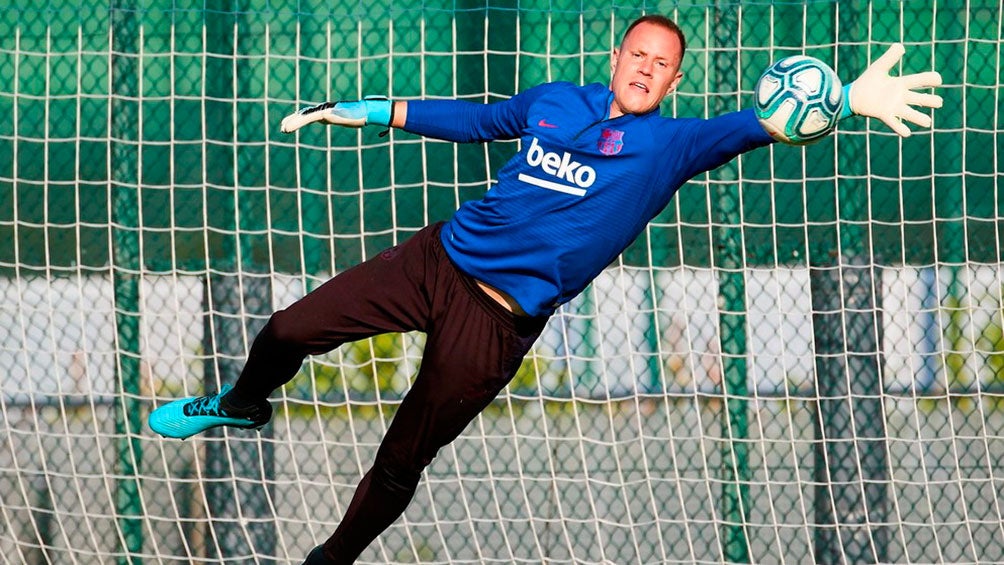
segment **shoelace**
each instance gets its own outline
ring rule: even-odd
[[[196,399],[184,406],[184,411],[187,416],[201,415],[202,416],[228,416],[225,412],[220,409],[220,404],[221,394],[211,394]]]

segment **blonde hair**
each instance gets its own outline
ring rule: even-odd
[[[631,23],[625,32],[622,38],[621,43],[635,27],[643,23],[650,23],[664,28],[675,34],[678,38],[681,48],[680,54],[681,60],[686,49],[686,41],[684,33],[680,27],[670,18],[656,14],[650,14],[639,17]]]

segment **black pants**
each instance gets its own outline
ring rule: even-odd
[[[542,331],[547,317],[516,317],[479,290],[474,280],[456,269],[439,241],[440,223],[424,228],[408,241],[340,274],[284,310],[276,312],[255,339],[235,391],[238,398],[253,400],[264,398],[293,378],[307,355],[325,353],[344,343],[388,332],[423,331],[428,335],[419,374],[400,406],[378,450],[374,464],[361,481],[339,526],[323,547],[325,555],[336,563],[351,563],[384,530],[402,514],[413,497],[423,469],[432,461],[439,449],[454,440],[512,379],[529,349]]]

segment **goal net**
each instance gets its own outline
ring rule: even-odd
[[[878,122],[848,118],[836,134],[806,148],[776,146],[755,151],[688,183],[638,240],[580,296],[555,314],[509,388],[429,466],[408,512],[362,554],[364,563],[1004,563],[1004,269],[1001,265],[1004,126],[999,2],[792,2],[388,1],[148,0],[140,2],[13,1],[0,8],[0,301],[0,563],[296,563],[333,531],[421,361],[422,334],[382,335],[309,359],[293,382],[274,395],[275,418],[261,433],[220,430],[185,441],[161,439],[144,424],[151,409],[178,397],[211,391],[236,380],[251,340],[268,317],[337,273],[403,240],[486,191],[517,142],[457,145],[394,132],[311,127],[289,137],[277,132],[281,117],[306,104],[371,95],[495,102],[544,81],[606,82],[611,51],[633,18],[656,11],[677,20],[689,38],[683,79],[662,114],[703,118],[751,105],[754,82],[771,60],[806,53],[830,62],[849,81],[895,41],[908,46],[899,72],[941,71],[945,106],[934,113],[934,127],[902,140]]]

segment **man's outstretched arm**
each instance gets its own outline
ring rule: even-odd
[[[532,101],[549,87],[541,85],[503,101],[487,104],[458,100],[428,100],[394,101],[381,97],[369,97],[355,101],[326,102],[305,108],[285,117],[280,126],[282,133],[292,133],[309,124],[316,123],[356,128],[371,125],[400,128],[420,135],[458,142],[480,142],[519,137],[526,122],[526,114]]]
[[[484,104],[455,100],[436,100],[394,101],[384,98],[371,97],[356,101],[327,102],[304,108],[285,117],[280,126],[282,133],[292,133],[303,127],[313,123],[358,128],[368,125],[399,128],[420,135],[458,142],[492,141],[496,139],[511,138],[519,134],[520,121],[512,115],[511,103]],[[412,115],[409,121],[409,107]]]

